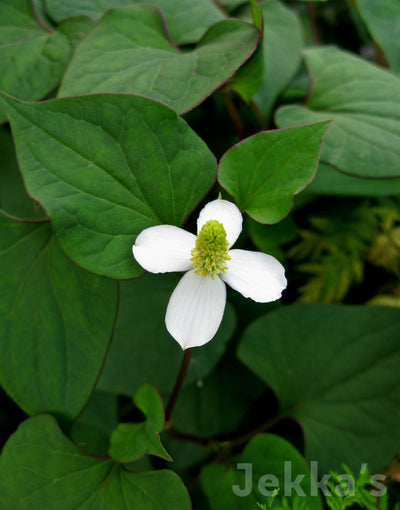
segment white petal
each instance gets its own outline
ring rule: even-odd
[[[207,204],[201,211],[197,223],[198,233],[205,223],[210,220],[216,220],[223,224],[229,244],[229,248],[233,245],[239,236],[242,229],[242,215],[239,209],[234,203],[221,199],[217,199]]]
[[[226,286],[217,275],[213,279],[209,276],[205,277],[198,275],[193,270],[186,273],[181,279],[171,296],[166,313],[166,327],[174,339],[181,345],[182,349],[204,345],[214,337],[222,320],[226,301]]]
[[[178,227],[170,225],[159,225],[143,230],[138,236],[132,248],[133,254],[138,263],[145,269],[153,273],[158,273],[180,271],[186,271],[192,268],[191,255],[191,250],[195,247],[196,236]]]
[[[281,263],[273,257],[264,253],[236,249],[228,252],[231,259],[226,262],[228,268],[225,273],[220,275],[223,280],[231,287],[239,292],[245,297],[249,297],[257,302],[268,302],[280,299],[282,291],[287,287],[287,281],[284,274],[285,270]]]

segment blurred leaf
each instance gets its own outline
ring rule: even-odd
[[[87,273],[73,264],[59,248],[48,223],[26,223],[13,220],[0,212],[0,259],[3,272],[0,287],[0,313],[1,317],[0,342],[0,380],[7,393],[29,414],[52,412],[67,420],[75,419],[87,402],[98,378],[111,337],[117,306],[117,286],[115,282]]]
[[[59,27],[59,31],[64,34],[68,41],[72,50],[73,50],[82,39],[95,25],[92,19],[86,16],[76,16],[66,19]]]
[[[31,220],[46,219],[43,209],[27,195],[17,162],[15,152],[13,141],[11,134],[7,128],[3,126],[0,129],[0,153],[1,157],[0,162],[0,208],[8,214],[18,218]]]
[[[371,178],[400,177],[400,169],[398,163],[400,156],[400,79],[392,74],[377,67],[351,54],[332,47],[305,49],[304,56],[311,75],[313,89],[306,106],[286,106],[279,109],[276,115],[276,122],[281,127],[293,126],[325,119],[332,119],[333,123],[323,143],[321,155],[321,161],[329,164],[346,173],[357,176]]]
[[[400,195],[400,179],[364,179],[359,177],[348,175],[336,170],[334,167],[321,163],[319,167],[315,178],[307,188],[306,193],[313,193],[322,195],[341,196],[377,196]]]
[[[161,501],[165,510],[191,510],[191,505],[187,491],[178,476],[170,470],[152,471],[140,473],[129,472],[119,465],[108,459],[99,459],[86,455],[63,435],[54,419],[46,414],[29,419],[23,423],[4,447],[0,461],[0,492],[4,501],[3,510],[27,510],[38,509],[49,510],[55,508],[59,510],[125,510],[129,508],[137,508],[141,510],[159,510]]]
[[[298,451],[288,442],[284,439],[272,434],[260,434],[250,441],[246,446],[237,462],[229,466],[222,464],[212,464],[203,468],[201,472],[201,482],[210,504],[212,510],[243,510],[256,509],[258,501],[265,501],[267,493],[272,493],[274,489],[280,488],[282,492],[276,498],[280,499],[290,488],[290,483],[298,476],[302,477],[298,486],[304,493],[304,503],[309,510],[322,510],[320,496],[311,496],[311,489],[313,481],[308,464]],[[292,489],[289,496],[295,496],[296,490]],[[288,501],[293,503],[293,497],[289,497]]]
[[[143,384],[136,392],[133,400],[136,407],[142,411],[146,417],[145,421],[138,423],[120,423],[117,428],[112,434],[111,439],[111,444],[109,452],[111,457],[120,462],[126,463],[134,461],[138,459],[145,454],[157,455],[167,460],[171,460],[171,458],[164,448],[160,440],[159,434],[162,430],[164,425],[164,411],[162,401],[156,389],[151,384]]]
[[[400,2],[397,0],[381,0],[378,2],[375,0],[357,0],[356,3],[359,13],[365,22],[372,36],[376,42],[382,49],[386,56],[390,66],[395,72],[400,73]]]
[[[297,236],[297,227],[291,214],[279,223],[274,225],[267,225],[261,224],[249,218],[247,222],[248,232],[252,241],[258,249],[277,258],[282,261],[286,258],[281,248],[281,245],[287,244],[295,240]]]
[[[0,96],[0,102],[7,110],[13,131],[20,166],[28,192],[41,203],[49,215],[62,248],[72,260],[89,271],[113,278],[131,278],[144,272],[133,257],[131,248],[137,235],[145,228],[159,223],[180,224],[210,188],[215,178],[215,159],[203,141],[169,108],[144,97],[108,94],[64,99],[34,104],[18,102],[6,96]]]
[[[28,100],[35,100],[40,99],[50,92],[60,80],[70,57],[70,47],[65,37],[57,31],[49,32],[38,23],[33,13],[30,0],[1,0],[0,7],[0,89],[21,99]],[[5,118],[0,111],[0,122],[4,122]]]
[[[96,21],[98,21],[109,9],[122,6],[131,5],[136,0],[69,0],[61,3],[59,0],[46,0],[46,5],[49,16],[55,21],[59,23],[70,17],[75,16],[84,15],[89,17]]]
[[[283,219],[289,212],[293,205],[293,196],[299,193],[312,180],[317,168],[321,143],[330,122],[325,121],[296,128],[261,132],[243,141],[226,152],[219,163],[218,181],[234,198],[238,207],[246,212],[255,220],[264,223],[275,223]]]
[[[104,455],[108,453],[111,432],[115,429],[118,423],[118,407],[117,396],[96,390],[92,395],[88,404],[84,411],[74,423],[71,430],[71,436],[74,442],[83,450],[92,453]]]
[[[329,469],[339,468],[343,462],[356,472],[362,463],[367,463],[372,473],[380,469],[393,458],[400,441],[400,389],[398,368],[400,361],[400,316],[397,309],[341,305],[295,305],[279,309],[255,321],[244,334],[238,349],[238,357],[277,393],[280,403],[280,415],[293,418],[299,422],[304,430],[306,459],[319,461],[319,473],[327,473]]]
[[[147,274],[133,281],[120,282],[120,307],[113,340],[99,383],[100,389],[131,396],[142,383],[151,383],[161,392],[162,396],[169,396],[182,360],[182,350],[178,344],[168,333],[165,324],[165,315],[169,299],[181,275],[171,274]],[[185,384],[187,385],[210,372],[224,352],[235,325],[235,316],[228,304],[222,324],[214,339],[201,349],[194,349]]]
[[[293,76],[301,61],[300,51],[302,44],[302,37],[300,24],[294,12],[285,6],[278,0],[270,0],[261,4],[261,8],[264,20],[263,47],[264,69],[263,83],[254,98],[254,100],[265,120],[269,118],[271,111],[276,100],[281,91],[286,87]]]
[[[167,104],[179,113],[183,113],[195,107],[225,82],[251,55],[255,50],[259,35],[258,30],[246,23],[233,19],[220,21],[211,27],[194,50],[182,53],[172,45],[168,38],[160,12],[155,6],[145,5],[133,5],[125,8],[115,9],[108,12],[86,39],[79,45],[65,75],[58,96],[64,96],[104,92],[128,92],[147,96]]]

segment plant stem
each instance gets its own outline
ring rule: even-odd
[[[238,112],[231,97],[229,89],[226,86],[222,89],[228,111],[235,126],[238,135],[241,141],[245,138],[244,128],[242,121]]]
[[[320,33],[317,22],[317,16],[316,7],[314,3],[312,2],[307,2],[307,7],[309,15],[311,26],[312,33],[315,44],[319,45],[322,43],[322,39]]]
[[[184,352],[182,361],[180,369],[173,389],[168,403],[166,408],[165,415],[165,421],[167,426],[169,426],[171,415],[175,406],[177,398],[181,389],[184,380],[188,369],[192,352],[192,348],[187,348]]]

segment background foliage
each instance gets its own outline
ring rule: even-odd
[[[365,476],[360,474],[355,499],[327,500],[330,508],[340,509],[355,503],[371,509],[392,507],[398,497],[399,467],[395,457],[400,445],[400,281],[400,4],[398,0],[332,0],[308,2],[293,0],[158,0],[146,3],[129,0],[0,0],[0,357],[1,407],[0,508],[6,510],[42,509],[249,510],[266,507],[320,510],[327,502],[311,490],[310,461],[318,461],[320,476],[345,465],[357,479],[362,464],[383,475],[390,494],[380,501],[372,499]],[[289,284],[281,302],[259,305],[228,291],[228,305],[218,335],[207,345],[196,349],[170,422],[164,423],[164,414],[182,358],[182,351],[165,330],[165,309],[179,276],[145,274],[132,256],[131,246],[143,228],[165,223],[193,230],[199,209],[219,194],[237,204],[246,219],[237,247],[269,253],[284,263]],[[287,498],[278,491],[268,503],[257,482],[264,474],[274,474],[284,490],[284,461],[291,461],[293,477],[304,473],[305,499]],[[246,484],[240,462],[253,465],[252,490],[245,498],[235,495],[231,486]]]

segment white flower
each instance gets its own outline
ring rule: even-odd
[[[228,201],[217,199],[207,204],[202,210],[197,221],[198,236],[196,236],[176,226],[162,225],[147,228],[139,234],[133,247],[133,254],[140,265],[149,272],[156,273],[186,271],[171,296],[166,313],[166,328],[183,349],[203,345],[211,340],[216,333],[222,320],[226,301],[226,284],[257,302],[269,302],[279,299],[287,284],[282,264],[273,257],[264,253],[230,248],[238,238],[242,228],[242,216],[236,205]]]

